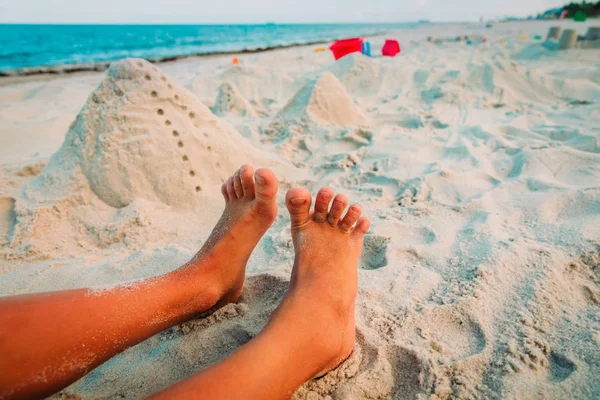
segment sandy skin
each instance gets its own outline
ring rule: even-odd
[[[0,362],[0,397],[16,399],[48,396],[62,389],[111,357],[161,331],[199,314],[238,300],[243,288],[246,263],[252,251],[277,216],[276,196],[278,187],[276,177],[267,169],[255,170],[247,165],[239,169],[221,188],[226,205],[222,216],[205,245],[189,263],[168,274],[100,291],[82,289],[11,297],[0,299],[0,346],[3,356]],[[360,208],[353,205],[342,219],[342,214],[347,205],[345,197],[338,195],[327,210],[334,193],[329,189],[322,189],[317,196],[314,212],[310,212],[311,197],[307,189],[293,189],[286,195],[296,256],[289,291],[264,330],[253,340],[222,362],[156,395],[160,397],[187,397],[196,393],[211,398],[260,398],[287,398],[305,381],[333,368],[350,355],[354,345],[354,308],[357,286],[357,262],[370,221],[360,217]],[[240,381],[246,389],[239,394]]]

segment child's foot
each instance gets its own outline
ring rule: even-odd
[[[225,201],[225,209],[220,219],[203,247],[190,262],[188,266],[201,264],[211,269],[217,289],[218,307],[238,300],[241,295],[245,276],[246,263],[258,242],[274,221],[277,215],[277,208],[276,196],[278,189],[278,182],[272,171],[262,168],[254,172],[254,168],[249,165],[244,165],[222,185],[221,191]]]
[[[332,189],[322,188],[317,195],[313,213],[310,212],[311,200],[310,193],[305,188],[291,189],[286,196],[286,202],[291,218],[291,228],[295,254],[295,260],[289,290],[284,300],[273,315],[270,324],[284,324],[290,329],[300,331],[302,337],[309,340],[299,340],[296,345],[304,346],[303,351],[306,355],[305,362],[313,362],[314,374],[321,374],[336,367],[352,353],[355,340],[355,300],[357,292],[357,277],[358,261],[362,248],[364,234],[369,230],[370,222],[366,217],[360,218],[361,210],[358,205],[352,205],[342,219],[342,215],[348,204],[346,197],[340,194],[336,196],[329,210],[329,204],[334,194]]]

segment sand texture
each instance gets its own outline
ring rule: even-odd
[[[206,319],[189,321],[157,335],[115,357],[55,397],[95,399],[140,398],[164,388],[220,360],[258,334],[286,291],[294,259],[284,199],[286,189],[303,185],[313,192],[326,185],[360,203],[372,222],[360,265],[357,305],[357,346],[352,358],[324,377],[307,383],[295,393],[294,399],[600,399],[600,49],[549,50],[538,41],[520,39],[521,35],[545,34],[552,22],[498,23],[492,30],[469,24],[433,25],[389,35],[400,39],[403,53],[395,58],[348,56],[335,63],[330,53],[299,47],[243,56],[239,65],[231,65],[230,56],[191,59],[155,66],[143,60],[127,59],[114,63],[106,73],[21,81],[0,87],[0,296],[108,285],[167,272],[188,261],[206,239],[223,209],[219,186],[242,163],[271,167],[280,179],[280,215],[257,247],[248,264],[248,278],[240,304],[229,305]],[[429,43],[425,37],[450,38],[468,34],[488,41]],[[584,32],[591,23],[562,23]],[[383,43],[383,37],[372,40],[374,50]]]

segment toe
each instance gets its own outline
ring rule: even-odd
[[[311,200],[310,192],[304,188],[295,188],[288,191],[286,195],[286,204],[291,218],[292,230],[297,230],[303,228],[309,220],[309,215]]]
[[[235,200],[237,197],[234,188],[233,177],[230,177],[227,182],[226,184],[227,186],[227,192],[230,200]]]
[[[361,235],[361,236],[367,233],[370,227],[370,220],[366,217],[361,217],[357,222],[356,226],[353,232],[355,234]]]
[[[221,192],[225,200],[225,201],[229,201],[229,196],[227,192],[227,185],[225,182],[221,187]]]
[[[243,165],[240,171],[240,174],[242,189],[246,198],[253,199],[255,195],[254,168],[250,165]]]
[[[357,221],[361,215],[361,209],[359,205],[355,204],[348,209],[346,214],[342,220],[339,224],[339,229],[345,232],[349,232],[352,227]]]
[[[271,170],[263,168],[261,168],[256,171],[254,175],[256,183],[255,187],[255,191],[256,195],[258,201],[272,201],[276,196],[278,189],[278,185],[277,178]]]
[[[277,214],[277,206],[276,197],[278,189],[278,184],[277,179],[273,172],[268,169],[260,168],[254,173],[255,185],[255,198],[254,207],[256,211],[263,215],[274,219]]]
[[[348,199],[343,194],[339,194],[334,198],[333,203],[328,215],[327,219],[329,223],[333,226],[337,225],[345,208],[347,207],[348,203]]]
[[[329,188],[323,188],[319,190],[315,200],[314,213],[313,220],[314,218],[315,222],[322,223],[327,220],[327,213],[329,208],[329,204],[334,194],[333,190]]]
[[[244,197],[244,193],[242,187],[241,179],[240,174],[240,170],[237,170],[234,175],[233,178],[233,182],[234,190],[238,198],[240,198],[240,199]]]

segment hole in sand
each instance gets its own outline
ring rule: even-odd
[[[151,80],[151,77],[149,75],[145,75],[145,79],[149,81]]]
[[[161,76],[161,80],[164,81],[166,81],[166,77],[165,76]]]
[[[204,136],[207,137],[208,137],[208,135],[205,131],[204,133]]]
[[[179,100],[179,96],[177,95],[175,95],[174,98],[175,100]]]
[[[202,190],[200,186],[196,186],[195,188],[196,192],[198,192]]]
[[[0,200],[0,246],[9,243],[11,237],[13,233],[16,222],[16,214],[14,210],[15,206],[15,200],[10,197],[2,197]]]
[[[218,162],[216,162],[216,166],[219,167],[220,167],[220,163]]]
[[[363,252],[361,258],[361,262],[360,269],[373,270],[384,267],[388,264],[387,253],[388,245],[390,241],[390,238],[377,235],[366,235],[364,238]]]
[[[143,66],[142,62],[137,62],[137,64],[139,67],[143,67]]]
[[[171,125],[171,121],[170,120],[166,120],[165,123],[165,125],[170,126]]]
[[[190,176],[194,177],[195,176],[195,172],[192,170],[190,170],[189,173]]]
[[[211,151],[212,149],[213,148],[209,145],[208,147],[207,145],[207,150]]]
[[[152,91],[151,94],[152,97],[157,97],[158,95],[156,91]]]
[[[180,135],[179,134],[177,130],[173,130],[172,134],[174,134],[172,135],[176,137]]]
[[[177,145],[180,147],[183,147],[184,146],[182,141],[178,141]]]
[[[181,109],[184,111],[188,110],[187,109],[187,106],[185,105],[181,105]]]
[[[162,109],[158,109],[157,112],[158,115],[164,115],[164,111]]]
[[[188,156],[187,155],[183,155],[182,160],[184,161],[188,161]]]
[[[172,89],[172,85],[170,84],[168,84],[168,88],[171,89]]]
[[[568,378],[576,369],[576,365],[564,356],[553,351],[550,355],[550,366],[551,380],[555,382],[561,382]]]
[[[195,113],[194,112],[190,112],[189,115],[190,118],[194,118],[195,117]]]

